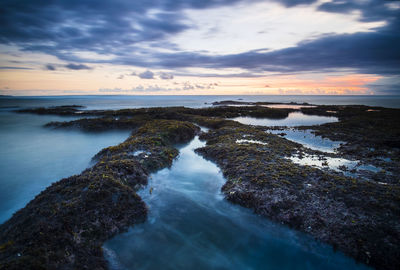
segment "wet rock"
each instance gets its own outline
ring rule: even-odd
[[[62,115],[60,116],[69,115],[73,115],[79,112],[83,112],[80,110],[84,108],[84,106],[76,105],[64,105],[62,106],[46,107],[48,108],[42,107],[38,108],[22,109],[16,110],[16,112],[21,113],[31,113],[45,115],[45,114],[54,115]]]
[[[55,183],[39,194],[25,207],[17,212],[6,222],[0,226],[0,269],[106,269],[107,265],[102,252],[102,243],[114,235],[125,230],[130,226],[145,220],[147,215],[147,206],[135,192],[143,185],[147,184],[147,178],[150,172],[166,167],[171,165],[178,152],[173,145],[190,141],[199,130],[197,126],[189,123],[171,120],[156,120],[147,123],[140,127],[124,142],[117,146],[104,149],[96,156],[97,163],[80,174],[63,179]],[[145,148],[152,153],[150,158],[145,162],[141,156],[135,157],[125,152],[140,148]]]
[[[295,164],[286,158],[299,151],[299,145],[288,141],[275,135],[262,133],[258,129],[251,127],[228,127],[212,130],[201,137],[208,141],[206,146],[195,151],[218,164],[227,180],[222,190],[226,197],[230,201],[252,209],[257,213],[301,231],[307,232],[320,240],[331,244],[338,249],[362,262],[380,269],[395,269],[400,262],[400,251],[399,247],[400,239],[400,186],[394,186],[388,187],[375,182],[346,177],[342,174],[332,173],[315,168]],[[248,144],[239,145],[232,143],[244,135],[264,141],[267,145]]]

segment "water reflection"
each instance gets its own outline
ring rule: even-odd
[[[323,156],[316,155],[302,154],[301,156],[295,155],[289,158],[293,162],[300,165],[306,165],[316,167],[322,169],[326,169],[328,168],[335,171],[341,171],[344,175],[354,177],[362,177],[361,173],[364,171],[376,173],[383,169],[370,164],[361,164],[361,162],[357,160],[351,160],[343,158],[338,158]]]
[[[139,193],[149,207],[149,217],[146,223],[135,226],[131,230],[112,239],[104,245],[106,257],[112,269],[368,269],[364,266],[355,264],[353,260],[333,251],[330,247],[319,243],[302,234],[271,222],[254,214],[249,210],[229,203],[223,199],[220,189],[225,180],[216,165],[195,154],[193,150],[203,145],[197,138],[188,145],[182,148],[179,156],[170,169],[164,169],[153,175],[148,186]]]
[[[271,104],[269,105],[261,105],[264,107],[272,108],[289,109],[294,109],[309,108],[313,108],[317,106],[309,105],[303,105],[285,104]]]
[[[293,112],[289,113],[288,117],[283,119],[256,118],[252,117],[238,117],[230,119],[239,122],[243,124],[251,125],[266,126],[301,126],[318,125],[332,122],[336,122],[339,120],[335,117],[322,116],[312,115],[307,115],[300,112]]]
[[[283,137],[287,139],[301,144],[308,148],[324,152],[330,153],[334,153],[339,146],[345,142],[337,141],[333,141],[326,138],[322,138],[321,136],[317,136],[313,134],[311,130],[299,130],[291,128],[292,129],[276,130],[268,130],[269,133],[280,134],[284,133]]]

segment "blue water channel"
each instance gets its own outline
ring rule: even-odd
[[[354,260],[334,251],[330,246],[317,242],[310,237],[256,215],[249,210],[225,201],[220,191],[225,179],[216,165],[196,154],[193,150],[206,144],[196,137],[191,143],[182,147],[178,158],[170,168],[164,169],[152,175],[148,186],[138,193],[149,207],[149,216],[147,222],[135,226],[125,233],[121,234],[105,243],[104,250],[111,269],[272,269],[369,269],[363,265],[356,264]]]

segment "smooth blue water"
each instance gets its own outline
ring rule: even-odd
[[[340,253],[333,251],[331,247],[320,243],[303,234],[299,233],[254,214],[247,209],[231,204],[223,199],[220,189],[225,181],[217,166],[196,154],[193,150],[206,144],[195,138],[191,143],[181,148],[179,158],[175,160],[171,168],[162,170],[152,175],[148,186],[139,193],[149,207],[149,217],[146,223],[134,226],[129,232],[118,235],[104,244],[105,253],[111,269],[268,269],[272,270],[285,269],[342,269],[369,269],[363,265],[356,264],[353,260]]]
[[[297,102],[301,103],[306,102],[319,105],[326,105],[330,104],[345,105],[353,104],[388,107],[395,108],[400,108],[400,96],[352,96],[298,95],[259,95],[251,96],[229,95],[208,95],[196,96],[186,95],[184,96],[60,96],[16,97],[0,97],[0,108],[8,106],[31,107],[66,105],[74,104],[87,106],[87,109],[116,109],[146,107],[171,106],[202,107],[209,106],[212,102],[217,101],[230,100],[254,102]]]
[[[249,117],[240,117],[232,118],[232,120],[248,125],[267,126],[289,126],[287,127],[296,126],[301,126],[318,125],[326,123],[335,122],[339,121],[337,117],[320,116],[314,115],[307,115],[300,112],[291,112],[286,118],[282,119],[259,118]]]
[[[55,130],[44,128],[43,125],[51,121],[64,121],[74,119],[55,116],[40,116],[28,114],[19,114],[2,110],[0,114],[0,223],[4,222],[17,210],[23,207],[41,191],[54,182],[82,171],[90,165],[91,158],[104,147],[115,145],[123,141],[129,136],[129,132],[109,132],[94,134],[75,131]]]

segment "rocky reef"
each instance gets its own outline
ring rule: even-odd
[[[21,113],[31,113],[43,115],[47,114],[60,115],[73,115],[77,113],[83,113],[85,112],[81,110],[85,107],[84,106],[76,105],[61,105],[63,106],[46,107],[48,108],[42,107],[36,108],[20,109],[16,110],[16,112]]]
[[[298,230],[311,234],[317,239],[330,244],[336,248],[364,263],[371,265],[379,269],[396,269],[400,262],[400,252],[399,248],[400,234],[399,214],[400,206],[400,187],[396,185],[381,185],[374,181],[368,181],[351,178],[335,172],[326,172],[316,168],[294,164],[287,158],[296,153],[309,151],[300,145],[261,131],[257,128],[245,126],[235,127],[222,127],[204,134],[200,137],[207,141],[207,146],[196,150],[203,156],[217,163],[227,180],[222,190],[226,197],[230,201],[252,209],[257,213]]]
[[[55,183],[44,191],[0,227],[0,269],[20,269],[23,264],[25,268],[42,269],[106,269],[106,264],[102,255],[101,244],[107,239],[146,218],[146,207],[136,193],[141,186],[146,184],[149,173],[171,165],[179,151],[173,145],[191,140],[199,130],[198,125],[210,128],[209,132],[201,134],[201,139],[206,140],[207,145],[195,151],[219,165],[227,181],[221,190],[229,201],[252,209],[257,213],[275,221],[307,233],[364,263],[379,269],[396,269],[400,262],[400,129],[399,122],[400,110],[365,106],[320,106],[309,104],[287,103],[288,108],[272,108],[264,107],[275,103],[223,101],[213,107],[196,109],[180,107],[129,109],[110,111],[92,111],[73,106],[27,109],[17,111],[21,113],[50,114],[89,117],[67,122],[53,122],[45,125],[50,128],[70,128],[93,132],[115,129],[132,130],[132,135],[120,145],[105,148],[94,157],[96,164],[78,175],[67,178]],[[310,149],[282,137],[266,132],[271,127],[259,127],[244,125],[228,119],[240,116],[281,119],[296,111],[309,115],[338,116],[339,122],[296,128],[311,130],[317,135],[344,142],[336,153],[329,154]],[[343,172],[294,164],[290,158],[295,156],[319,155],[348,158],[375,165],[383,169],[364,178],[346,176]]]
[[[146,205],[136,193],[141,186],[146,184],[149,173],[171,165],[173,160],[179,153],[173,144],[186,142],[192,139],[199,130],[198,126],[185,122],[170,120],[153,120],[136,129],[130,137],[120,145],[104,149],[94,158],[98,161],[94,166],[79,174],[58,181],[39,194],[24,208],[15,213],[12,218],[0,226],[0,269],[106,269],[107,265],[102,253],[101,244],[112,236],[125,230],[136,223],[142,222],[146,219],[147,211]],[[137,151],[147,151],[138,155]]]
[[[325,113],[334,114],[339,118],[339,122],[326,124],[318,126],[304,127],[300,127],[303,129],[311,129],[317,135],[337,141],[342,141],[346,142],[339,147],[338,152],[343,156],[350,158],[361,160],[365,163],[372,164],[383,169],[381,174],[377,174],[375,177],[377,181],[399,185],[400,183],[400,120],[400,110],[379,107],[357,106],[321,106],[314,108],[302,108],[303,113],[321,114]]]

